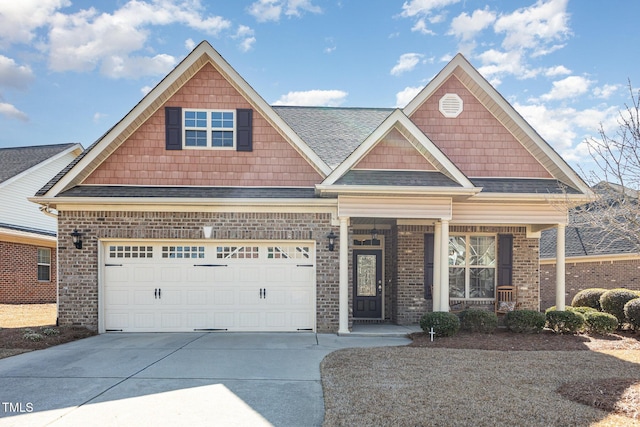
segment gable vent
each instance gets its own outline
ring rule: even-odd
[[[449,118],[453,118],[458,117],[463,110],[463,101],[457,94],[451,93],[447,93],[440,99],[439,104],[439,110],[445,117]]]

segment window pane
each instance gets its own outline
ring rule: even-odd
[[[187,130],[185,134],[186,136],[185,145],[195,147],[207,147],[206,135],[206,131],[201,131]]]
[[[211,112],[211,128],[220,128],[233,129],[233,112]]]
[[[40,264],[50,264],[50,259],[51,253],[50,249],[42,248],[38,248],[38,251],[37,256],[38,256],[37,263]]]
[[[212,147],[233,147],[233,132],[227,131],[213,131],[212,136]]]
[[[470,236],[470,265],[494,266],[496,261],[496,244],[494,236]]]
[[[464,236],[451,236],[449,239],[449,265],[461,266],[465,266],[466,248],[466,242]]]
[[[470,273],[470,298],[494,298],[495,273],[495,268],[471,268]]]
[[[38,265],[37,270],[38,277],[38,281],[49,281],[50,279],[50,266],[48,265]]]
[[[465,268],[450,267],[449,270],[449,296],[452,298],[465,298]]]

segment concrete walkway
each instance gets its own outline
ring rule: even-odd
[[[406,345],[410,340],[395,336],[339,336],[331,334],[291,333],[151,333],[147,334],[105,334],[50,348],[0,360],[0,426],[177,426],[320,426],[325,415],[319,364],[328,353],[343,348]]]

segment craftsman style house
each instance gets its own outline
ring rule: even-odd
[[[448,311],[452,300],[492,305],[497,285],[515,284],[520,308],[539,309],[539,239],[541,230],[556,227],[562,232],[568,217],[554,199],[582,202],[590,190],[579,177],[461,55],[456,56],[404,109],[272,107],[206,42],[202,43],[105,135],[30,200],[59,212],[59,324],[79,324],[104,331],[192,331],[196,330],[349,332],[352,324],[363,320],[415,324],[425,311]],[[557,281],[558,292],[564,296],[563,281]]]

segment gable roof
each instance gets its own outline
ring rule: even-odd
[[[69,143],[62,144],[22,147],[18,147],[4,148],[0,149],[0,183],[7,181],[34,167],[47,160],[72,148],[81,150],[80,144]]]
[[[434,94],[438,88],[444,84],[451,75],[455,76],[516,139],[550,172],[552,176],[568,186],[578,190],[581,194],[590,194],[591,192],[587,184],[583,180],[564,160],[531,126],[511,105],[466,59],[462,54],[457,54],[423,89],[402,111],[409,117],[418,110],[422,104]]]
[[[121,120],[86,150],[83,154],[38,192],[37,196],[55,195],[80,184],[106,159],[140,126],[192,77],[206,64],[211,64],[237,90],[246,98],[248,102],[274,126],[301,156],[305,158],[314,169],[324,177],[330,173],[331,169],[300,137],[224,59],[207,41],[203,41],[152,90]]]

